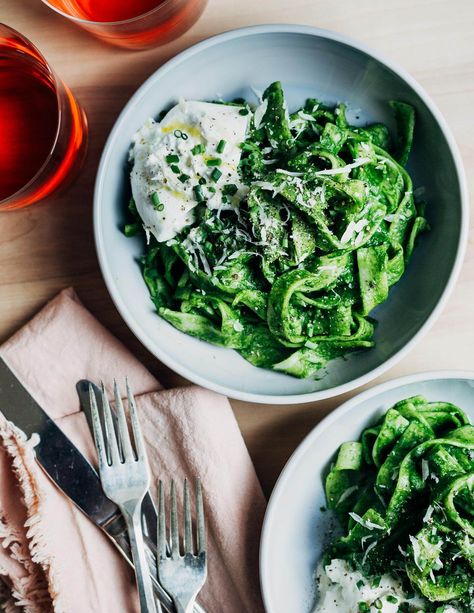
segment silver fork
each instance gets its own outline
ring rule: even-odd
[[[126,522],[132,551],[140,603],[141,613],[157,613],[156,606],[144,543],[141,520],[141,504],[150,484],[150,476],[143,439],[138,419],[135,402],[127,381],[126,384],[129,413],[134,442],[133,447],[124,407],[117,384],[114,380],[114,391],[117,416],[117,426],[115,430],[110,405],[102,385],[103,428],[92,386],[89,387],[89,394],[95,443],[98,456],[100,478],[105,495],[119,506]],[[158,612],[162,611],[158,603]]]
[[[167,551],[167,530],[165,512],[165,500],[162,481],[159,482],[158,542],[158,574],[160,582],[173,599],[178,613],[191,613],[197,595],[204,584],[207,576],[207,553],[202,489],[200,481],[196,480],[196,540],[195,547],[193,541],[192,518],[190,494],[187,479],[184,483],[183,507],[184,523],[183,546],[184,554],[180,554],[180,545],[178,519],[178,507],[175,482],[171,481],[170,510],[170,552]]]

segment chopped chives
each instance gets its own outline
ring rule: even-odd
[[[247,108],[242,108],[244,109],[239,110],[239,114],[243,116],[248,115],[249,111]]]
[[[183,183],[190,179],[190,176],[184,173],[177,178]]]
[[[151,200],[154,208],[157,208],[160,204],[160,202],[159,197],[157,192],[153,192],[151,195]]]
[[[206,165],[212,167],[219,166],[222,164],[222,160],[219,158],[212,158],[206,161]]]
[[[201,144],[197,144],[191,149],[191,153],[194,155],[196,155],[204,152],[204,146]]]
[[[175,129],[173,135],[178,138],[182,138],[183,140],[187,140],[188,138],[188,137],[187,133],[184,132],[179,129]]]
[[[159,204],[156,208],[156,210],[161,211],[165,210],[164,209],[164,205],[163,203],[159,203]]]
[[[209,186],[208,188],[209,192],[214,193],[216,192],[216,188],[212,186]]]
[[[179,161],[179,156],[175,154],[170,154],[166,156],[166,162],[170,164],[178,163]]]
[[[234,184],[225,184],[223,188],[223,193],[226,195],[233,196],[238,190],[237,186]]]
[[[217,182],[222,175],[222,173],[218,168],[214,168],[210,175],[213,181]]]
[[[135,201],[133,197],[131,197],[129,201],[128,208],[131,214],[136,216],[138,214]]]
[[[198,182],[201,186],[202,185],[206,184],[206,179],[203,177],[201,177]]]
[[[201,185],[195,185],[193,188],[194,193],[198,202],[201,202],[205,200]]]
[[[377,576],[375,577],[374,577],[371,583],[371,587],[374,588],[380,587],[379,586],[381,582],[381,576]]]
[[[226,145],[226,141],[222,139],[221,139],[218,144],[216,148],[217,152],[219,153],[223,153]]]
[[[124,232],[125,236],[130,237],[131,237],[137,234],[141,230],[142,226],[141,222],[137,222],[130,224],[126,224],[124,227]]]
[[[180,174],[181,172],[178,166],[176,165],[171,165],[170,167],[172,171],[176,174]]]

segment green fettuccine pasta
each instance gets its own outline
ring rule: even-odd
[[[429,402],[419,395],[399,402],[387,411],[377,424],[364,430],[358,442],[343,443],[325,482],[328,507],[334,511],[344,532],[326,551],[325,560],[343,559],[369,579],[390,571],[402,583],[407,593],[414,591],[426,601],[422,611],[441,612],[448,603],[457,611],[474,611],[474,427],[460,408],[446,402]]]
[[[404,167],[413,141],[414,109],[403,102],[391,102],[398,128],[393,138],[386,126],[378,123],[359,128],[348,124],[344,104],[332,108],[315,99],[308,99],[303,107],[289,115],[280,82],[268,86],[257,109],[238,102],[251,118],[238,169],[246,194],[236,202],[236,186],[219,183],[197,185],[194,221],[174,238],[159,244],[152,236],[142,260],[143,275],[158,314],[181,331],[214,344],[234,349],[252,364],[299,377],[316,377],[329,361],[356,350],[372,348],[375,323],[369,314],[389,297],[390,289],[403,275],[420,233],[428,229],[422,206],[414,202],[412,180]],[[217,210],[206,207],[206,188],[210,190],[222,189],[227,207]],[[132,235],[141,227],[131,204],[132,222],[126,225],[126,233]],[[217,167],[216,182],[223,172]]]

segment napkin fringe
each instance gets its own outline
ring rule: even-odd
[[[28,440],[23,432],[15,427],[11,422],[4,422],[0,427],[0,435],[5,451],[11,459],[12,469],[22,495],[27,517],[25,524],[28,552],[23,549],[21,541],[15,533],[4,521],[0,523],[0,542],[11,551],[11,556],[25,568],[27,575],[21,578],[17,578],[12,587],[11,594],[13,603],[27,613],[44,613],[48,610],[62,611],[57,592],[53,589],[56,583],[53,573],[51,561],[46,553],[47,549],[41,530],[41,503],[32,468],[35,462],[34,453],[34,447],[38,441],[38,436],[34,435]],[[10,607],[10,612],[16,609]]]
[[[12,596],[11,589],[5,581],[0,578],[0,609],[6,613],[23,613],[19,607],[15,602]],[[0,575],[2,572],[0,568]]]
[[[43,576],[38,572],[29,554],[21,540],[21,537],[15,529],[9,525],[4,517],[0,517],[0,546],[8,550],[10,557],[24,567],[27,575],[23,577],[11,577],[7,570],[0,565],[0,575],[5,578],[0,582],[0,608],[8,613],[14,613],[18,611],[24,611],[28,613],[44,613],[44,606],[47,602],[51,603],[51,599]]]

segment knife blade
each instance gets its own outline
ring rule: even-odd
[[[99,408],[99,413],[102,414],[102,393],[99,387],[89,380],[79,380],[76,385],[76,389],[80,400],[81,406],[87,420],[91,434],[93,434],[92,417],[92,413],[89,394],[89,387],[91,387],[96,398],[97,405]],[[157,530],[157,513],[155,505],[149,493],[147,493],[142,504],[142,512],[146,529],[147,544],[156,555],[156,545],[158,537]],[[112,407],[112,417],[116,422],[116,415]]]
[[[44,470],[63,492],[95,523],[101,526],[109,524],[119,513],[118,507],[104,495],[97,473],[87,460],[63,433],[55,423],[41,408],[20,382],[6,362],[0,356],[0,409],[6,418],[12,422],[29,437],[36,432],[39,436],[39,441],[35,448],[36,458]]]
[[[96,472],[89,462],[48,415],[43,410],[23,385],[4,359],[0,355],[0,410],[4,416],[29,437],[36,432],[39,436],[39,442],[35,447],[36,459],[44,471],[66,496],[90,519],[110,537],[129,563],[133,567],[128,539],[123,518],[117,506],[105,496]],[[151,555],[149,560],[154,566],[151,571],[154,588],[163,607],[170,613],[175,613],[175,608],[171,599],[158,582],[156,578],[156,561]]]

